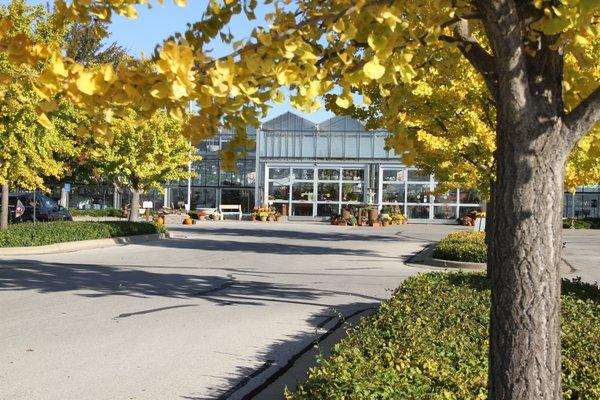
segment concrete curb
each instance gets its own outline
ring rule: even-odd
[[[168,238],[169,234],[158,233],[160,234],[152,234],[110,238],[67,242],[53,244],[41,246],[19,247],[14,247],[0,248],[0,256],[31,255],[53,254],[57,253],[72,252],[82,250],[94,249],[121,245],[136,244]]]
[[[445,260],[433,258],[432,255],[436,244],[430,244],[417,254],[411,258],[407,264],[412,264],[415,266],[419,266],[434,267],[448,269],[461,269],[475,271],[487,271],[487,263],[480,263],[457,261]],[[576,270],[570,263],[563,258],[560,267],[562,274],[569,274],[575,272]]]

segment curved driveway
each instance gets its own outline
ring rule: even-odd
[[[326,330],[338,324],[339,318],[373,308],[407,277],[423,270],[405,266],[403,262],[425,244],[423,237],[414,234],[419,228],[391,227],[378,229],[342,227],[313,223],[241,223],[228,221],[172,228],[176,238],[149,243],[42,256],[0,258],[0,307],[2,319],[0,326],[0,399],[76,399],[80,400],[155,399],[238,399],[279,369]]]

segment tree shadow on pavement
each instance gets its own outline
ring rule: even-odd
[[[214,228],[212,227],[207,229],[178,227],[173,228],[172,231],[179,233],[198,234],[206,234],[218,236],[249,237],[289,239],[307,240],[323,242],[330,241],[336,242],[341,241],[386,241],[397,242],[398,239],[394,231],[389,231],[389,235],[382,235],[377,232],[371,232],[372,228],[364,228],[356,227],[354,232],[330,232],[308,231],[297,230],[254,228],[250,227],[246,229],[225,226]]]
[[[372,300],[377,298],[339,291],[316,289],[293,284],[277,284],[263,281],[239,279],[231,273],[226,276],[208,276],[173,273],[159,273],[128,266],[112,266],[89,264],[76,264],[34,261],[35,260],[10,260],[0,262],[0,292],[32,290],[42,293],[48,293],[66,291],[78,291],[78,295],[92,298],[114,295],[141,297],[157,296],[182,299],[195,299],[212,302],[222,306],[241,305],[265,305],[272,302],[327,306],[318,302],[319,298],[325,295],[352,295]]]
[[[302,355],[317,347],[319,354],[329,354],[333,343],[326,343],[327,338],[337,330],[347,330],[351,327],[346,320],[355,315],[362,315],[366,312],[376,310],[380,304],[379,300],[369,302],[358,302],[334,306],[330,306],[315,313],[305,320],[307,325],[313,327],[313,331],[305,331],[290,335],[274,342],[257,353],[253,365],[239,365],[229,378],[214,377],[216,381],[211,387],[201,389],[198,393],[192,393],[178,396],[186,400],[249,400],[255,397],[266,398],[261,392],[291,369]],[[293,389],[297,383],[301,383],[308,368],[315,365],[316,359],[311,356],[312,363],[300,362],[300,381],[295,380],[298,371],[291,377],[284,379]],[[269,400],[283,400],[283,389],[278,397],[268,396]]]

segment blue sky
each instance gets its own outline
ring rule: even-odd
[[[199,21],[208,2],[204,0],[189,0],[186,7],[175,6],[172,0],[164,0],[164,6],[159,6],[155,0],[150,0],[153,6],[149,9],[146,5],[137,7],[139,14],[137,19],[131,20],[117,15],[113,16],[113,21],[109,28],[111,35],[105,42],[109,43],[116,42],[127,50],[132,56],[139,56],[142,52],[148,55],[152,54],[156,45],[161,43],[166,38],[177,32],[185,31],[187,23]],[[271,9],[260,5],[256,11],[257,19],[249,22],[243,14],[233,18],[229,28],[236,39],[248,37],[255,26],[264,25],[264,17]],[[323,108],[309,114],[303,113],[293,108],[288,102],[280,105],[274,105],[266,119],[270,119],[287,111],[291,111],[314,122],[321,122],[334,115]],[[227,55],[230,51],[230,47],[217,40],[213,43],[213,56]],[[27,0],[31,4],[40,4],[53,3],[53,0]],[[0,4],[4,5],[9,4],[11,0],[0,0]]]
[[[131,20],[116,15],[110,28],[111,36],[107,42],[115,41],[129,51],[133,56],[139,56],[142,52],[148,55],[152,54],[156,45],[161,43],[163,39],[177,32],[185,31],[187,23],[199,20],[206,6],[207,0],[188,0],[188,6],[183,8],[175,6],[170,0],[165,0],[164,6],[155,5],[150,9],[143,7],[138,7],[139,15],[137,19]],[[260,24],[264,24],[264,15],[271,10],[264,7],[257,9],[257,21],[248,21],[244,15],[234,17],[230,26],[232,34],[237,38],[245,38],[249,36],[253,28]],[[288,102],[274,106],[267,119],[274,117],[287,111],[291,111],[314,122],[320,122],[334,115],[323,108],[311,114],[306,114],[294,109]],[[229,46],[222,43],[218,40],[213,43],[213,55],[218,56],[225,55],[230,52]]]

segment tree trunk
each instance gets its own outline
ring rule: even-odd
[[[134,222],[138,222],[140,218],[139,218],[140,196],[140,191],[141,190],[132,188],[130,189],[131,195],[131,204],[129,212],[129,221]]]
[[[9,220],[9,185],[6,183],[2,185],[1,205],[0,226],[0,230],[4,230],[8,228]]]
[[[497,178],[493,190],[493,220],[488,231],[490,248],[488,266],[492,287],[490,339],[489,392],[490,399],[533,399],[556,400],[561,399],[560,334],[560,270],[562,227],[561,219],[564,167],[567,152],[564,146],[550,145],[557,136],[555,127],[540,133],[540,124],[536,122],[514,124],[514,119],[508,123],[498,120]]]

